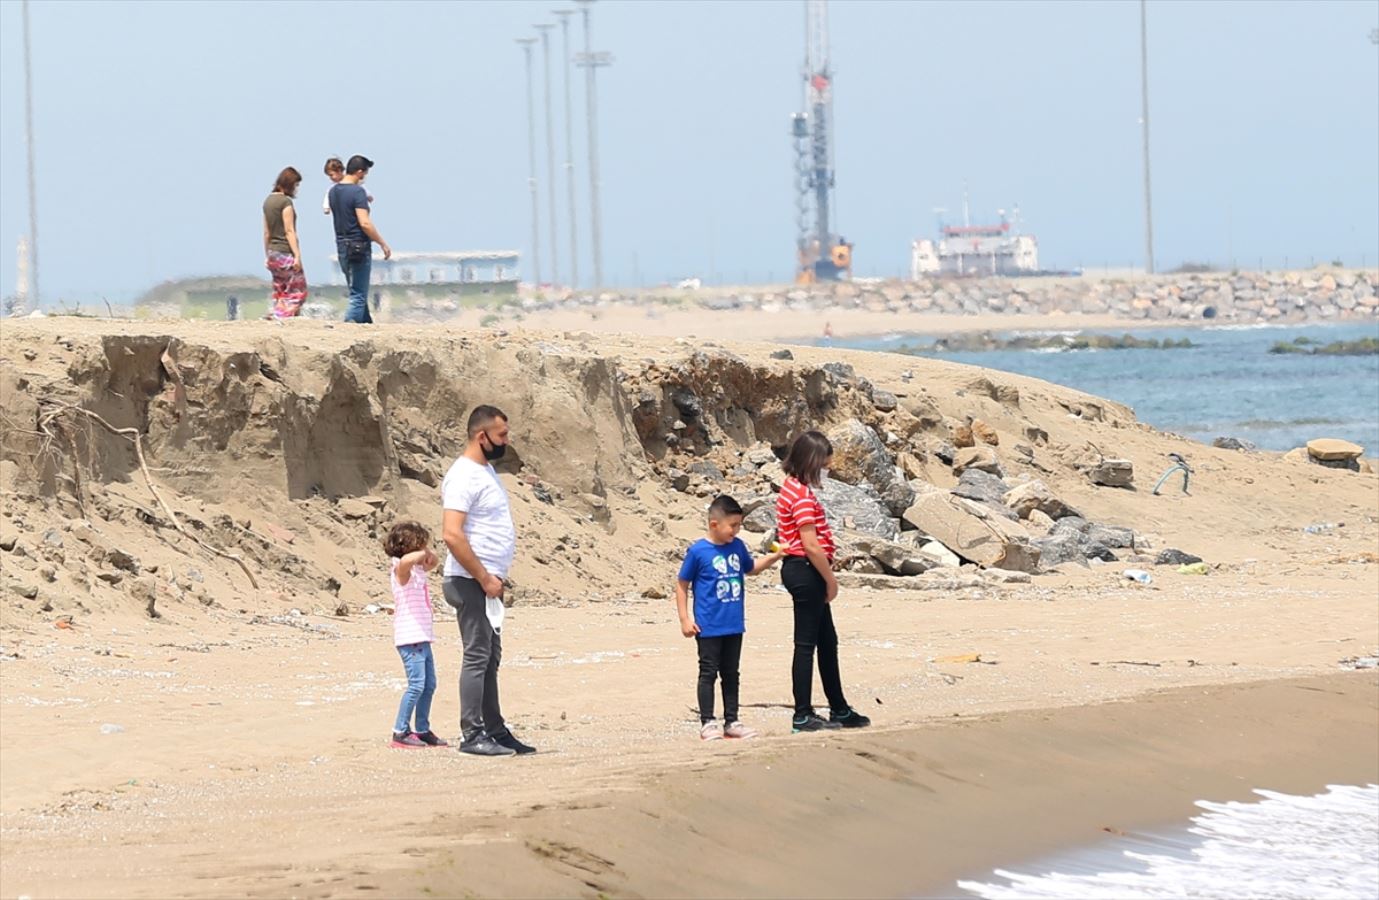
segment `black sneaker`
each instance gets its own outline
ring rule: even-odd
[[[860,728],[869,726],[872,722],[869,718],[850,708],[842,712],[830,711],[830,722],[835,723],[835,727],[850,728]]]
[[[432,731],[428,731],[419,733],[413,733],[414,736],[425,744],[432,747],[445,747],[449,746],[448,742],[436,735]]]
[[[496,757],[516,755],[516,751],[509,747],[503,746],[487,735],[482,733],[471,739],[462,741],[459,747],[459,752],[474,755]]]
[[[505,729],[503,732],[492,736],[492,740],[499,745],[510,749],[519,755],[529,754],[537,752],[535,748],[522,742],[513,735],[510,730]]]
[[[792,721],[792,733],[809,732],[824,730],[832,730],[843,727],[836,722],[824,719],[813,713],[803,717],[795,716]]]

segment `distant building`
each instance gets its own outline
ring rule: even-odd
[[[395,252],[389,260],[384,260],[380,250],[374,248],[371,285],[506,285],[514,292],[519,280],[519,253],[515,251],[473,251]],[[332,255],[332,285],[343,286],[344,280],[336,255]]]
[[[1034,274],[1040,271],[1036,237],[1012,232],[1012,226],[1002,212],[1000,224],[993,225],[941,226],[941,239],[936,243],[926,238],[912,242],[911,277],[917,279],[931,275],[952,276],[1017,275]]]

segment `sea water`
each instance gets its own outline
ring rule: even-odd
[[[924,355],[1000,370],[1025,374],[1132,406],[1141,422],[1207,443],[1218,437],[1234,437],[1263,449],[1288,450],[1316,437],[1335,437],[1359,443],[1372,455],[1379,451],[1379,356],[1329,356],[1268,353],[1273,344],[1305,337],[1323,344],[1379,336],[1379,322],[1336,325],[1114,329],[1096,332],[1159,339],[1190,339],[1196,346],[1189,348],[1062,351],[1008,350],[951,352]],[[906,345],[933,344],[936,335],[894,334],[877,338],[835,339],[832,346],[891,351]]]
[[[1330,787],[1315,796],[1296,796],[1261,790],[1254,791],[1263,799],[1253,802],[1197,802],[1202,810],[1183,831],[1118,837],[1104,844],[1016,870],[996,869],[991,881],[958,881],[957,888],[987,900],[1023,898],[1221,898],[1264,897],[1282,900],[1329,900],[1343,898],[1370,900],[1379,896],[1379,785]]]

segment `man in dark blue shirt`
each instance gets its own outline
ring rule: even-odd
[[[367,190],[362,186],[374,162],[360,155],[349,158],[344,178],[331,188],[328,198],[336,238],[338,259],[349,289],[349,304],[345,318],[345,322],[372,323],[368,302],[373,242],[380,244],[385,261],[391,257],[391,250],[371,221]]]

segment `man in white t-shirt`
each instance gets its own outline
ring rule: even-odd
[[[443,538],[449,550],[444,569],[443,590],[447,603],[456,609],[463,647],[460,687],[462,741],[458,750],[475,755],[498,756],[532,753],[535,749],[518,740],[508,728],[500,711],[497,675],[500,662],[504,583],[515,553],[516,538],[508,497],[491,463],[503,457],[508,445],[508,417],[494,406],[480,405],[471,412],[467,425],[468,445],[452,465],[442,482]]]

